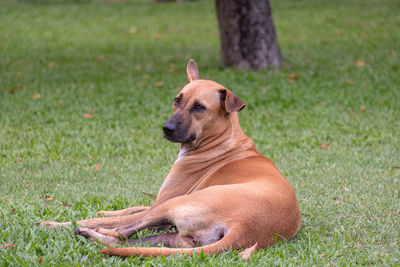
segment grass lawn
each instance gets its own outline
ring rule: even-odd
[[[288,0],[271,2],[280,45],[286,64],[283,68],[249,72],[222,68],[219,57],[219,42],[214,3],[208,0],[179,3],[154,4],[149,0],[136,1],[0,0],[0,246],[9,243],[15,244],[14,248],[0,249],[0,265],[35,266],[42,258],[42,265],[126,265],[131,264],[158,265],[206,265],[239,266],[247,264],[234,251],[217,256],[173,256],[157,258],[121,258],[104,256],[97,253],[103,246],[73,235],[73,227],[54,231],[33,226],[37,222],[46,220],[71,221],[92,217],[99,210],[119,209],[135,205],[150,205],[155,199],[144,193],[156,194],[178,152],[178,146],[162,139],[161,126],[172,111],[172,101],[177,91],[186,81],[185,68],[188,58],[194,58],[199,65],[201,76],[220,82],[247,102],[248,106],[240,113],[242,127],[248,135],[253,137],[259,151],[274,161],[296,191],[303,222],[302,229],[294,239],[257,252],[249,261],[255,265],[400,265],[400,2],[396,0],[306,1]]]

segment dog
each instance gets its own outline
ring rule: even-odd
[[[164,137],[172,142],[180,143],[179,155],[159,191],[154,204],[150,207],[145,206],[133,207],[117,211],[101,211],[97,213],[106,217],[88,219],[77,222],[81,227],[74,231],[92,241],[97,241],[110,246],[100,251],[104,254],[120,256],[164,256],[174,254],[183,254],[192,255],[193,253],[218,254],[229,249],[237,250],[249,248],[253,250],[270,246],[280,239],[288,240],[296,235],[301,225],[300,213],[294,190],[287,180],[283,177],[273,162],[262,155],[257,151],[251,138],[245,135],[239,124],[238,112],[246,106],[245,102],[223,86],[213,81],[200,79],[197,64],[191,59],[187,65],[187,84],[174,99],[173,113],[163,126]],[[177,232],[156,235],[140,239],[128,239],[132,235],[141,229],[167,229],[173,225]],[[149,242],[155,245],[162,243],[165,247],[134,247],[116,248],[111,246],[124,244],[133,245]],[[54,228],[72,224],[46,221],[41,224]]]

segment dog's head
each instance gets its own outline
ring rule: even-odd
[[[238,112],[247,105],[230,91],[214,81],[206,80],[200,80],[197,65],[194,60],[190,60],[187,65],[187,77],[188,83],[178,94],[174,99],[173,108],[174,112],[170,118],[166,121],[163,127],[164,137],[173,142],[184,143],[191,143],[209,138],[215,137],[222,133],[224,129],[228,126],[229,122],[227,118],[231,113]]]

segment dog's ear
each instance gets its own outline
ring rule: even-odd
[[[187,82],[189,83],[195,80],[198,80],[199,78],[199,74],[198,67],[196,63],[193,59],[190,59],[187,65]]]
[[[243,109],[246,105],[246,103],[230,91],[226,89],[222,89],[219,91],[221,95],[221,104],[222,106],[228,113],[237,112]]]

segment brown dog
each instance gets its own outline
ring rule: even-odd
[[[174,113],[165,123],[163,129],[166,139],[181,144],[179,155],[163,184],[152,207],[134,207],[118,211],[98,212],[108,217],[90,219],[76,222],[87,228],[78,228],[75,232],[88,238],[105,244],[116,245],[123,243],[136,244],[145,242],[162,243],[168,247],[181,247],[177,248],[143,247],[107,248],[100,252],[105,254],[123,256],[139,255],[146,256],[157,256],[175,254],[188,254],[204,252],[205,254],[220,253],[230,248],[234,249],[247,248],[255,244],[261,249],[274,244],[276,240],[293,238],[300,227],[300,214],[294,190],[271,161],[258,153],[253,144],[253,140],[245,135],[240,127],[237,112],[244,108],[246,104],[231,92],[218,83],[207,80],[200,80],[196,63],[191,59],[187,66],[188,84],[180,91],[173,104]],[[148,237],[138,240],[129,240],[129,236],[142,229],[149,228],[154,229],[164,228],[175,225],[177,232]],[[67,223],[44,222],[43,224],[52,227],[71,224]]]

